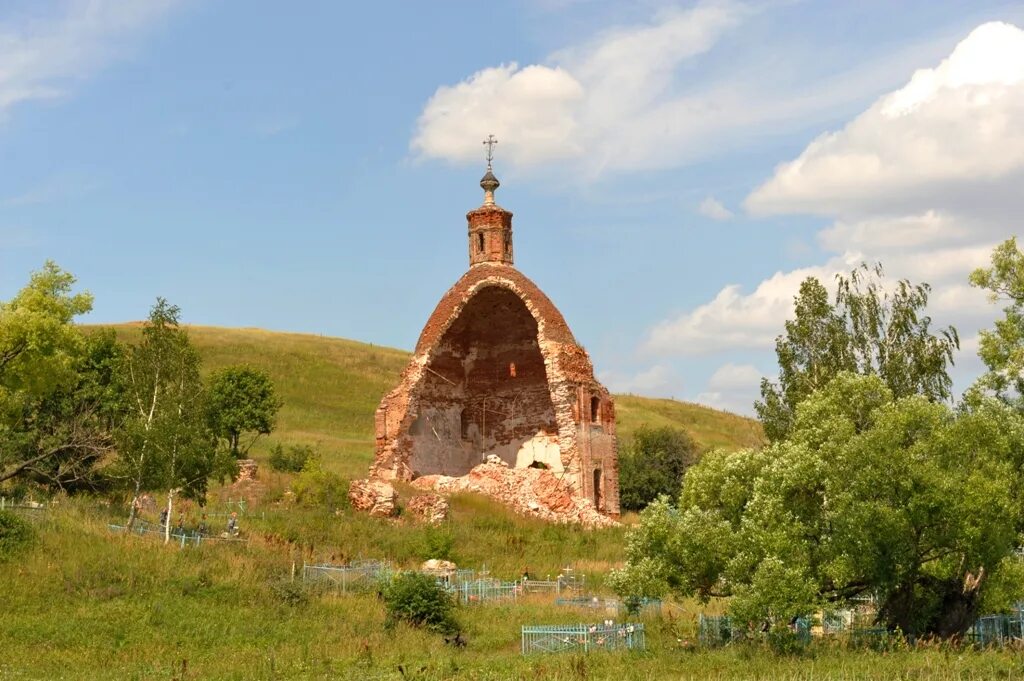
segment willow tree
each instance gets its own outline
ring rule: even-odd
[[[1023,519],[1019,500],[1024,492],[1024,417],[995,399],[979,399],[957,410],[919,395],[897,398],[880,377],[842,373],[798,405],[789,438],[759,451],[712,452],[688,470],[678,506],[664,498],[648,507],[627,540],[627,567],[610,579],[622,596],[655,595],[670,591],[684,597],[727,597],[730,614],[753,629],[783,628],[795,617],[852,604],[867,594],[877,598],[879,623],[910,635],[960,636],[973,623],[988,589],[1016,564],[1014,553]]]

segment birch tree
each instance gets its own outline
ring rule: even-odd
[[[137,506],[135,502],[142,493],[161,491],[167,494],[165,540],[169,540],[175,497],[202,499],[205,495],[207,481],[219,469],[214,439],[206,424],[203,386],[200,374],[200,360],[185,331],[179,327],[180,309],[159,297],[143,330],[141,342],[127,349],[121,371],[125,395],[131,411],[119,433],[119,464],[133,494],[133,501],[128,523],[130,529],[136,520]]]

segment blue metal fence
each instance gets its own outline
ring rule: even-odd
[[[521,654],[561,652],[571,651],[580,652],[588,652],[594,650],[645,650],[645,638],[644,625],[640,623],[624,623],[622,624],[589,624],[538,626],[522,626]]]
[[[188,531],[182,532],[172,529],[169,536],[171,541],[181,548],[200,545],[211,541],[224,542],[239,542],[244,543],[245,539],[237,537],[205,535],[195,531]],[[147,535],[162,538],[167,537],[164,527],[143,521],[136,521],[132,527],[131,534],[142,536]],[[128,533],[127,526],[115,524],[108,524],[108,528],[112,533]]]
[[[1011,643],[1024,641],[1024,604],[1018,604],[1017,608],[1010,614],[997,614],[980,617],[967,632],[966,639],[980,646],[987,646],[994,645],[1001,646]]]
[[[328,564],[314,565],[304,564],[302,574],[303,582],[338,590],[343,593],[368,591],[377,588],[382,582],[390,577],[393,573],[390,563],[384,561],[364,560],[342,565],[332,565]]]
[[[513,601],[517,599],[521,591],[521,586],[515,582],[507,582],[491,579],[477,579],[471,581],[447,585],[447,589],[461,604],[473,604],[503,601]]]

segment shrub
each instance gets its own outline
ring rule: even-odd
[[[392,579],[384,588],[382,594],[387,613],[386,626],[392,627],[399,622],[404,622],[413,626],[448,635],[457,634],[461,628],[454,615],[455,604],[450,594],[433,577],[419,573],[404,573]]]
[[[347,483],[342,477],[332,472],[324,470],[318,458],[314,457],[308,460],[297,477],[291,484],[291,489],[297,503],[310,507],[325,507],[332,510],[344,506],[347,501]]]
[[[28,522],[9,511],[0,511],[0,563],[27,549],[35,539],[35,531]]]
[[[651,428],[644,426],[637,430],[632,439],[622,450],[619,457],[620,473],[620,504],[622,509],[640,511],[660,495],[667,495],[674,499],[678,496],[686,469],[695,462],[698,456],[697,446],[685,431],[670,427]]]
[[[301,472],[307,463],[316,457],[315,449],[309,445],[299,444],[290,445],[286,448],[277,442],[272,449],[269,459],[270,466],[274,471],[296,473]]]
[[[303,587],[302,583],[288,580],[282,580],[270,583],[270,590],[275,599],[288,606],[295,607],[300,607],[306,605],[309,600],[309,596]]]

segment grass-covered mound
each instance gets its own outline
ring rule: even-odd
[[[188,334],[201,355],[206,373],[228,365],[247,364],[268,370],[284,403],[272,441],[317,445],[326,466],[350,478],[364,475],[374,453],[373,415],[381,397],[395,385],[410,356],[404,351],[337,338],[253,329],[188,326]],[[722,447],[733,449],[754,445],[762,441],[760,426],[755,420],[699,405],[669,400],[623,395],[616,396],[619,439],[626,439],[641,425],[684,428],[701,448]],[[114,325],[120,340],[134,342],[141,332],[139,324]],[[266,458],[271,448],[266,438],[255,449],[256,458]]]

